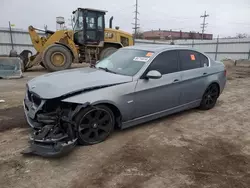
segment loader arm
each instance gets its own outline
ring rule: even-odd
[[[40,37],[37,32],[35,28],[33,26],[29,26],[28,29],[30,37],[31,40],[34,47],[39,54],[42,51],[43,47],[45,41],[43,40],[47,40],[43,37]]]

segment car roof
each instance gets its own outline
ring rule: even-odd
[[[130,49],[143,50],[148,51],[159,52],[167,50],[171,50],[184,49],[192,49],[186,46],[174,45],[165,45],[149,44],[137,44],[137,45],[125,47],[124,49]]]

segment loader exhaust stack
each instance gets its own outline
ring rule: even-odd
[[[113,16],[112,16],[109,21],[109,28],[112,28]]]

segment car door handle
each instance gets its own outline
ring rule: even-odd
[[[206,71],[204,74],[203,72],[203,75],[207,75]]]
[[[172,82],[174,83],[179,82],[179,79],[176,79]]]

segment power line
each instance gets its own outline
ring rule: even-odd
[[[138,0],[136,0],[135,8],[136,6],[135,10],[134,14],[135,12],[135,19],[134,17],[135,22],[131,24],[135,26],[131,29],[134,29],[134,38],[138,37],[137,36],[137,32],[140,27],[139,28],[138,19],[139,21],[138,16],[139,12],[138,11]]]
[[[206,26],[207,28],[208,23],[206,23],[206,17],[210,16],[207,14],[206,15],[206,10],[203,16],[202,14],[200,17],[203,18],[203,23],[200,25],[202,25],[201,29],[202,27],[202,40],[204,37],[204,33]]]

